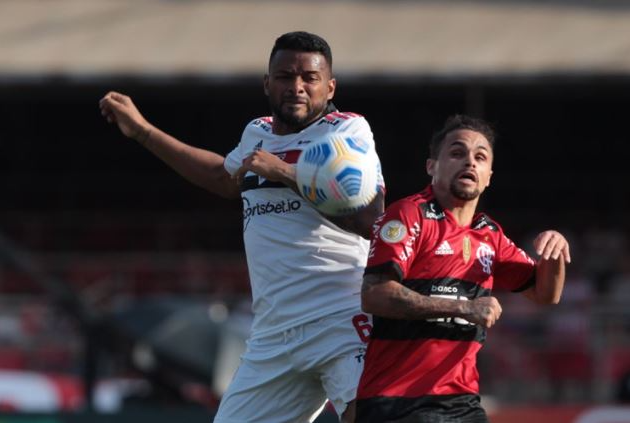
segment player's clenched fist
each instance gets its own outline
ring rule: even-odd
[[[136,140],[141,143],[145,143],[151,133],[152,127],[142,115],[129,97],[113,91],[106,94],[99,102],[101,113],[109,123],[113,123],[117,124],[122,133],[126,136]]]
[[[497,299],[491,296],[489,297],[482,297],[474,299],[470,301],[466,301],[465,304],[468,309],[468,313],[466,314],[465,319],[472,323],[478,324],[485,328],[489,328],[493,326],[499,318],[502,312],[502,309]]]
[[[295,169],[275,155],[267,151],[261,149],[257,149],[243,161],[243,165],[239,169],[233,177],[240,186],[245,174],[250,171],[271,181],[279,181],[289,184],[294,184],[295,176]]]

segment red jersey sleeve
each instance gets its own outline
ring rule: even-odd
[[[495,267],[494,274],[494,287],[509,290],[515,292],[520,292],[532,286],[535,282],[535,273],[536,263],[526,252],[518,247],[508,238],[501,231],[499,243],[499,258]]]
[[[377,220],[372,236],[368,261],[365,273],[385,273],[393,270],[398,275],[399,281],[403,280],[413,262],[417,250],[416,246],[420,241],[420,235],[422,223],[422,215],[417,203],[403,198],[389,206],[383,216]]]

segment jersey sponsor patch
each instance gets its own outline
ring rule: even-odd
[[[401,221],[397,220],[391,220],[386,223],[381,229],[379,234],[381,239],[385,242],[390,243],[397,243],[404,239],[407,234],[407,229]]]
[[[437,255],[452,255],[455,253],[454,252],[447,240],[444,240],[439,246],[436,250],[435,253]]]
[[[243,202],[243,210],[244,232],[247,228],[251,219],[257,216],[272,214],[283,214],[298,211],[301,207],[301,202],[293,199],[288,199],[276,202],[267,201],[266,203],[262,202],[259,202],[253,205],[250,203],[249,199],[243,196],[242,198]]]
[[[423,212],[424,217],[427,219],[437,220],[441,220],[445,218],[445,214],[439,204],[435,201],[426,202],[421,204],[420,206]]]

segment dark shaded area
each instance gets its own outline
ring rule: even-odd
[[[60,78],[43,78],[39,80],[16,80],[0,82],[0,189],[2,193],[0,228],[25,246],[39,250],[178,249],[240,250],[240,204],[214,197],[189,184],[132,141],[123,138],[114,127],[108,126],[99,114],[97,102],[110,88],[130,94],[150,121],[187,142],[225,154],[238,142],[243,126],[254,117],[269,114],[258,78],[219,80],[187,78],[177,79],[106,79],[72,80]],[[466,113],[481,116],[494,123],[499,134],[493,182],[483,201],[483,208],[505,225],[510,234],[554,226],[578,231],[584,224],[621,225],[630,207],[629,172],[624,162],[630,153],[626,124],[627,105],[630,98],[630,77],[561,77],[549,76],[537,78],[421,79],[388,77],[354,79],[341,77],[335,102],[340,110],[362,113],[370,122],[377,141],[388,188],[388,202],[419,190],[428,182],[424,169],[428,139],[450,113]]]

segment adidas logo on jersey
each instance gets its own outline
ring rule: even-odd
[[[453,255],[454,251],[453,250],[448,242],[449,241],[444,240],[439,246],[436,250],[435,253],[437,255]]]

